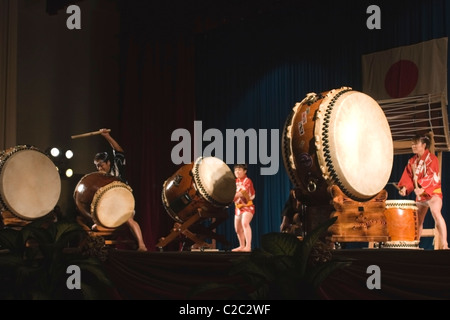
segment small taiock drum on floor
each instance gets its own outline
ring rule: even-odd
[[[135,200],[130,186],[120,181],[120,179],[112,175],[99,172],[93,172],[82,177],[75,188],[74,193],[74,198],[77,209],[84,218],[91,220],[98,225],[107,228],[117,228],[123,224],[134,215],[135,204]]]
[[[2,207],[2,211],[11,213],[18,218],[25,220],[35,220],[49,214],[55,207],[59,199],[61,191],[61,183],[60,176],[56,167],[50,158],[36,147],[24,145],[19,145],[0,152],[0,199]]]
[[[386,242],[381,246],[384,248],[415,249],[419,249],[419,244],[420,242],[418,228],[418,209],[414,200],[386,200],[386,206],[385,213],[388,231],[391,240]]]

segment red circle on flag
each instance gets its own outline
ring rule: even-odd
[[[416,86],[418,81],[418,77],[419,71],[417,65],[413,62],[409,60],[399,60],[390,67],[385,77],[385,88],[387,93],[393,98],[399,98],[408,96],[412,92]]]

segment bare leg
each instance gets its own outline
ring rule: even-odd
[[[242,226],[244,231],[245,241],[245,248],[241,251],[250,252],[251,250],[252,234],[252,230],[250,224],[251,221],[253,217],[253,214],[249,212],[244,212],[242,215]]]
[[[417,203],[418,210],[417,215],[418,213],[418,228],[419,240],[422,234],[424,220],[429,208],[427,204],[425,204]]]
[[[235,229],[239,242],[239,247],[233,249],[232,251],[242,251],[245,247],[245,241],[244,230],[242,224],[242,222],[243,214],[239,215],[235,215],[234,226],[235,224]]]
[[[435,222],[435,226],[438,232],[439,240],[439,245],[438,249],[448,249],[447,234],[447,230],[445,221],[441,213],[442,204],[442,200],[439,196],[434,196],[428,201],[433,218]]]
[[[137,241],[138,243],[138,251],[147,251],[147,249],[145,243],[144,243],[142,234],[141,229],[139,225],[134,219],[133,217],[132,217],[128,219],[127,223],[130,229],[130,230]]]

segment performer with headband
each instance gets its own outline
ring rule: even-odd
[[[113,159],[110,159],[108,152],[97,153],[94,158],[94,164],[99,172],[108,173],[119,178],[122,182],[127,183],[125,176],[125,165],[126,163],[125,158],[124,151],[120,145],[111,137],[109,129],[100,129],[99,132],[109,143],[113,150]],[[130,217],[126,223],[138,243],[138,251],[147,251],[146,245],[143,240],[141,229],[138,223],[134,220],[134,216]],[[94,224],[92,227],[93,231],[98,227]]]
[[[439,234],[439,249],[448,249],[447,234],[446,224],[441,212],[443,195],[442,194],[438,159],[434,154],[429,151],[431,140],[428,135],[416,135],[412,141],[412,150],[415,155],[410,158],[404,170],[401,178],[398,184],[400,196],[406,196],[414,191],[416,195],[416,204],[418,208],[418,224],[419,238],[422,232],[424,220],[429,208],[432,215]]]
[[[255,192],[252,180],[247,177],[247,164],[236,164],[234,167],[234,171],[236,178],[236,193],[234,198],[235,208],[235,229],[239,242],[239,247],[233,249],[232,251],[240,251],[249,252],[251,251],[252,231],[250,223],[255,213],[255,207],[253,203],[255,196]]]

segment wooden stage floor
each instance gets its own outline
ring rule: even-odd
[[[334,258],[351,259],[351,265],[336,271],[323,282],[319,291],[319,299],[328,300],[431,300],[450,299],[450,250],[379,249],[342,249],[331,251]],[[205,283],[235,283],[243,280],[237,275],[230,275],[230,269],[234,259],[248,253],[220,252],[140,252],[114,249],[110,251],[108,259],[104,264],[108,275],[115,286],[113,299],[138,300],[219,300],[227,298],[228,291],[218,291],[190,298],[189,294],[193,288]],[[369,289],[367,283],[372,274],[371,266],[379,267],[379,280],[380,288]]]

